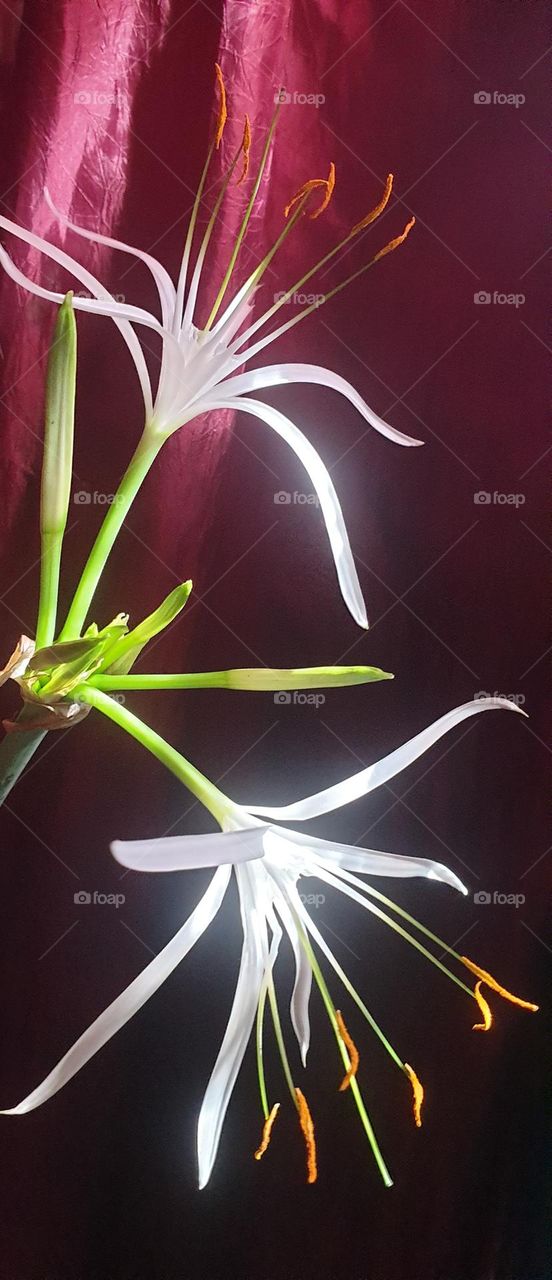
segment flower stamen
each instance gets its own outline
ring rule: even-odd
[[[227,109],[226,91],[224,81],[222,70],[219,64],[215,62],[215,67],[216,79],[219,92],[219,104],[217,122],[215,136],[215,148],[218,149],[222,138],[228,114]]]
[[[416,1127],[422,1127],[421,1110],[424,1097],[424,1088],[416,1073],[410,1065],[404,1062],[404,1071],[411,1084],[413,1093],[413,1111]]]
[[[252,140],[250,122],[247,114],[245,114],[244,129],[241,148],[243,159],[242,171],[236,185],[241,185],[246,179],[249,169],[251,142]]]
[[[496,981],[491,974],[481,968],[464,955],[459,958],[465,966],[480,979],[480,982],[484,984],[508,1001],[520,1007],[534,1012],[538,1011],[539,1006],[533,1003],[524,1000],[514,995]],[[476,999],[478,999],[477,992],[476,987]]]
[[[305,1097],[300,1089],[296,1086],[295,1093],[297,1101],[300,1126],[305,1140],[307,1155],[307,1181],[310,1185],[317,1180],[318,1173],[317,1169],[316,1146],[314,1130],[314,1126],[309,1108]]]
[[[320,188],[325,188],[325,193],[321,203],[310,215],[311,220],[317,218],[324,210],[327,207],[335,186],[335,166],[332,161],[327,179],[312,179],[307,181],[302,185],[284,208],[284,216],[287,218],[291,210],[298,202],[302,201],[314,191]]]
[[[372,224],[380,215],[384,210],[389,200],[392,191],[393,183],[393,174],[389,174],[387,178],[383,195],[378,204],[362,219],[351,229],[350,236],[354,236]]]
[[[347,1049],[350,1059],[350,1065],[339,1087],[339,1091],[345,1091],[350,1085],[351,1081],[356,1075],[359,1067],[360,1057],[358,1050],[344,1022],[341,1012],[336,1009],[335,1016],[340,1035]]]
[[[401,245],[405,241],[416,221],[415,217],[413,217],[406,225],[403,231],[400,235],[389,241],[387,245],[377,253],[372,261],[374,263],[393,251]]]
[[[271,1132],[278,1112],[280,1107],[280,1102],[274,1104],[270,1113],[265,1120],[263,1126],[261,1142],[254,1154],[255,1160],[259,1161],[266,1151],[269,1145],[271,1137]]]
[[[472,1029],[479,1031],[487,1031],[491,1028],[493,1020],[491,1010],[487,1001],[481,992],[481,981],[477,981],[474,991],[474,995],[483,1017],[483,1022],[474,1024]]]

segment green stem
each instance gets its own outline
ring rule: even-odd
[[[233,807],[232,802],[194,766],[152,729],[131,712],[102,692],[84,684],[73,691],[73,697],[77,700],[85,702],[116,723],[142,745],[179,779],[213,815],[219,824],[232,813]]]
[[[121,481],[103,522],[87,561],[59,639],[64,640],[73,639],[80,634],[100,578],[114,543],[132,504],[164,441],[164,436],[155,437],[148,433],[144,433]]]
[[[40,576],[40,591],[38,616],[36,630],[36,648],[38,649],[51,644],[54,639],[56,622],[57,605],[63,538],[64,530],[42,533],[42,554]]]

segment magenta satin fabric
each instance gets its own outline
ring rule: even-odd
[[[269,794],[276,804],[319,789],[397,746],[447,709],[483,690],[523,697],[532,721],[486,715],[381,795],[314,825],[317,834],[447,861],[470,885],[467,902],[425,885],[391,885],[395,899],[530,1000],[543,998],[543,912],[549,863],[540,788],[545,765],[543,583],[550,570],[544,507],[546,437],[542,393],[546,337],[537,261],[546,248],[539,206],[543,167],[544,5],[321,0],[157,2],[28,0],[1,8],[3,144],[0,177],[4,213],[45,236],[58,234],[42,197],[44,183],[71,218],[152,251],[176,277],[187,219],[215,116],[213,63],[222,63],[231,114],[219,163],[231,155],[249,111],[256,156],[281,84],[289,95],[240,268],[243,277],[281,229],[283,206],[304,179],[338,171],[335,196],[324,218],[301,225],[262,286],[267,304],[378,201],[388,171],[396,173],[396,194],[383,218],[313,290],[330,288],[417,216],[409,242],[263,357],[324,363],[351,380],[377,412],[427,445],[403,451],[376,436],[338,396],[305,386],[267,394],[307,432],[332,470],[358,563],[373,630],[360,635],[341,604],[322,521],[313,506],[293,499],[310,487],[294,457],[259,423],[212,414],[169,442],[128,522],[93,610],[100,624],[124,608],[137,620],[187,576],[196,588],[185,613],[147,659],[158,670],[354,661],[378,664],[397,675],[393,683],[328,695],[323,708],[275,706],[269,695],[206,693],[136,697],[128,702],[239,800]],[[239,928],[233,899],[183,969],[61,1095],[31,1117],[1,1121],[6,1273],[19,1280],[342,1280],[545,1280],[539,1244],[541,1021],[498,1005],[493,1036],[471,1035],[472,1007],[352,904],[328,899],[316,920],[400,1053],[415,1066],[427,1088],[426,1126],[419,1134],[412,1125],[407,1092],[354,1010],[345,1015],[360,1048],[365,1096],[397,1186],[383,1191],[352,1109],[337,1092],[339,1069],[322,1012],[313,1013],[312,1072],[305,1085],[317,1124],[321,1176],[317,1188],[305,1187],[301,1139],[284,1107],[263,1166],[252,1161],[260,1126],[253,1053],[247,1059],[233,1098],[211,1187],[195,1192],[194,1121],[224,1028],[237,971]],[[77,1036],[170,937],[200,896],[203,876],[121,877],[108,852],[109,839],[210,829],[198,806],[114,730],[91,717],[71,735],[56,735],[2,812],[3,1036],[0,1101],[11,1106],[43,1077]],[[32,631],[37,596],[38,502],[44,359],[55,310],[2,278],[0,286],[4,397],[1,406],[2,653],[8,657],[21,630]],[[142,428],[142,404],[134,368],[116,329],[105,319],[81,316],[75,490],[112,494]],[[155,296],[143,267],[68,236],[62,243],[130,302],[153,307]],[[73,506],[64,563],[65,604],[102,516],[101,503]],[[210,265],[208,287],[217,288],[245,201],[241,187],[229,194]],[[10,240],[16,262],[49,287],[69,286],[57,268]],[[76,909],[73,894],[94,889],[127,895],[121,911]],[[523,907],[476,906],[476,890],[525,894]],[[519,107],[474,102],[475,92],[524,94]],[[520,304],[474,302],[479,291],[525,297]],[[275,1049],[270,1048],[271,1091],[284,1098]],[[494,501],[494,493],[523,495],[518,507]],[[4,688],[1,714],[14,711],[14,692]]]

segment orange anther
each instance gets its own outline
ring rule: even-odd
[[[340,1011],[336,1009],[336,1019],[340,1035],[347,1049],[350,1059],[350,1065],[339,1087],[340,1092],[346,1090],[357,1073],[360,1059],[358,1050],[347,1029]]]

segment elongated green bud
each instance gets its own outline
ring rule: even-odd
[[[73,294],[69,291],[59,310],[48,361],[46,387],[44,452],[41,493],[41,533],[62,533],[66,527],[71,488],[77,355],[77,333],[72,301]]]
[[[40,512],[41,550],[40,594],[36,634],[37,649],[50,644],[54,637],[55,632],[62,545],[67,519],[71,488],[73,450],[77,349],[76,323],[72,303],[72,293],[68,292],[59,310],[47,366],[45,405],[45,423]]]
[[[115,642],[112,648],[106,652],[102,669],[114,672],[128,672],[130,668],[146,644],[169,625],[185,606],[192,589],[191,579],[176,587],[155,611],[147,617],[125,636]]]
[[[109,670],[112,674],[97,674],[90,679],[94,687],[104,690],[148,690],[202,688],[221,688],[251,691],[283,691],[363,684],[370,682],[393,679],[393,675],[374,667],[360,666],[340,667],[336,666],[284,669],[262,668],[247,668],[207,672],[157,675],[142,674],[134,676],[123,674],[122,667],[117,666],[118,675],[113,673],[114,669],[110,664]]]

